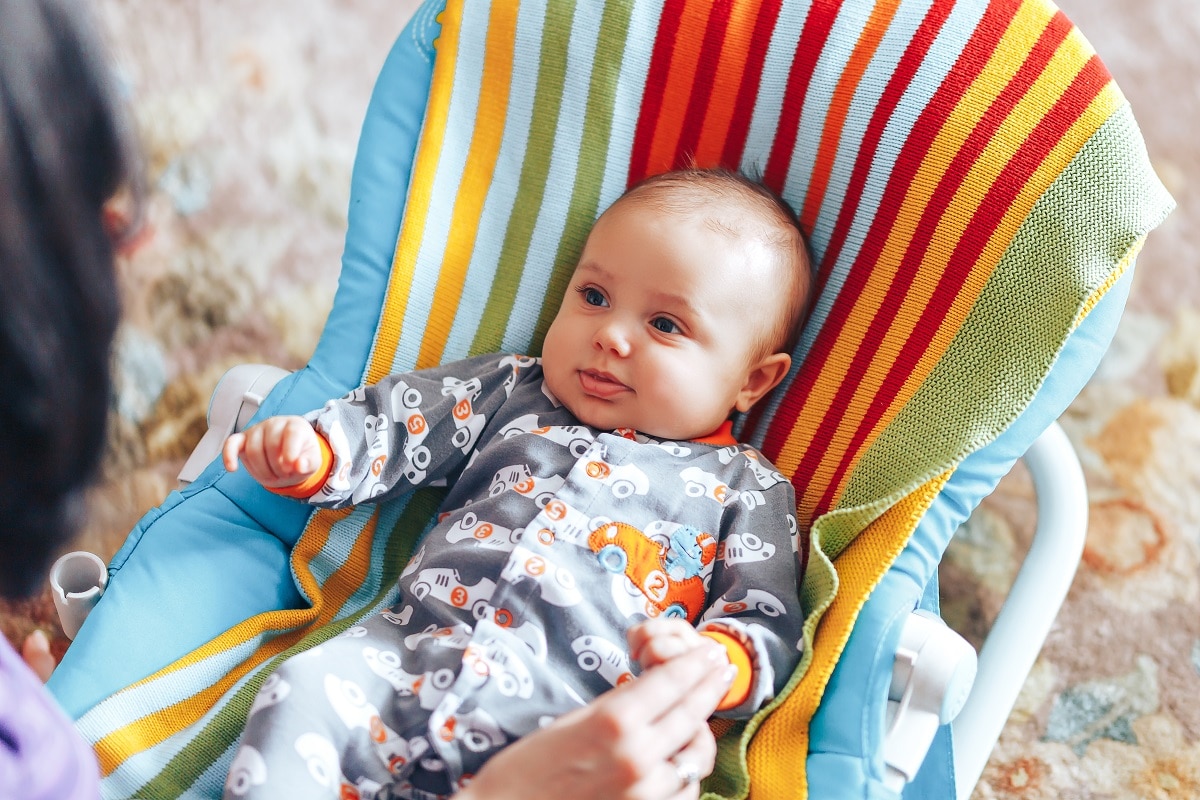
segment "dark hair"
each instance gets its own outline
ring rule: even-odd
[[[747,235],[742,220],[726,220],[720,215],[724,207],[702,202],[706,199],[717,199],[749,211],[765,227],[752,233],[763,240],[773,253],[783,289],[779,296],[783,299],[775,318],[765,318],[757,359],[775,352],[790,353],[797,345],[808,306],[813,283],[812,264],[806,240],[795,213],[785,200],[760,181],[735,171],[722,168],[687,167],[682,169],[651,175],[630,187],[618,202],[646,202],[663,211],[679,213],[701,213],[712,227],[735,236]]]
[[[86,486],[95,473],[103,451],[110,391],[110,348],[120,315],[111,239],[104,222],[103,205],[121,187],[130,169],[129,149],[100,44],[81,3],[70,0],[23,0],[0,3],[0,224],[0,553],[0,595],[21,596],[40,586],[48,561],[76,530]]]

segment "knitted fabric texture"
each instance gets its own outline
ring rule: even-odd
[[[591,225],[602,210],[640,177],[686,164],[722,165],[758,175],[797,209],[819,267],[816,302],[786,383],[743,422],[741,434],[793,478],[808,566],[804,584],[807,651],[787,691],[756,718],[723,735],[717,771],[704,786],[714,797],[804,797],[808,725],[864,599],[912,535],[923,513],[957,463],[995,438],[1030,403],[1077,321],[1129,263],[1140,241],[1168,211],[1125,100],[1081,34],[1046,0],[908,3],[858,0],[614,0],[610,3],[452,0],[441,15],[432,85],[386,299],[364,379],[494,350],[536,353]],[[313,515],[292,556],[293,574],[312,607],[257,616],[86,714],[79,727],[95,742],[109,796],[217,796],[253,695],[274,663],[392,604],[397,574],[435,511],[437,495],[422,492],[405,501]],[[436,7],[417,12],[427,30]]]

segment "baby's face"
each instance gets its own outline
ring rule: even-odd
[[[764,245],[709,228],[696,216],[659,212],[642,204],[619,202],[600,218],[589,237],[556,318],[548,331],[543,350],[543,368],[548,389],[586,424],[603,429],[628,427],[659,438],[685,440],[701,437],[715,430],[736,409],[746,411],[762,392],[752,390],[753,357],[763,329],[762,314],[775,312],[779,288],[772,285]]]

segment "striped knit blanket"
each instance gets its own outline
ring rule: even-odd
[[[440,22],[431,90],[384,310],[363,379],[489,350],[536,352],[588,230],[598,214],[634,180],[684,163],[721,164],[759,175],[797,208],[820,266],[818,299],[786,385],[743,424],[742,439],[756,443],[796,484],[799,516],[811,545],[803,599],[808,610],[806,658],[783,696],[752,721],[724,733],[718,770],[705,789],[722,797],[804,797],[808,724],[865,597],[912,535],[924,511],[962,458],[993,440],[1030,402],[1074,326],[1127,266],[1170,204],[1151,172],[1125,100],[1081,34],[1047,0],[508,0],[449,0]],[[295,577],[313,607],[257,616],[85,715],[79,727],[96,743],[109,796],[217,796],[249,703],[271,665],[391,603],[396,576],[432,514],[438,498],[420,493],[404,502],[313,515],[291,558]],[[415,32],[438,30],[429,7],[414,20]]]

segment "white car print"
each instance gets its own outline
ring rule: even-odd
[[[406,636],[403,641],[405,648],[411,652],[415,652],[422,641],[430,641],[439,646],[459,650],[463,650],[470,642],[472,632],[469,626],[462,623],[447,627],[441,627],[431,624],[423,631]]]
[[[739,534],[731,534],[726,539],[719,543],[717,558],[724,560],[727,565],[768,561],[774,554],[776,549],[774,545],[768,542],[764,542],[760,537],[750,531]]]
[[[380,477],[388,458],[387,454],[390,440],[389,421],[386,415],[367,415],[364,421],[364,434],[366,445],[366,457],[369,462],[368,473],[354,490],[350,499],[356,504],[368,501],[382,493],[386,488],[383,484]]]
[[[744,490],[739,493],[738,498],[746,508],[747,510],[751,511],[766,504],[766,496],[762,491],[756,490]]]
[[[655,442],[657,447],[661,448],[671,455],[678,458],[686,458],[691,454],[692,450],[678,442],[670,441]]]
[[[225,786],[226,790],[233,795],[239,797],[245,796],[254,786],[265,784],[268,774],[265,760],[258,750],[248,745],[244,745],[238,751],[230,767]],[[310,764],[310,773],[312,768]]]
[[[782,615],[785,610],[783,603],[777,598],[764,590],[756,589],[749,589],[742,598],[734,599],[725,594],[714,602],[701,618],[702,621],[729,615],[741,613],[752,609],[766,616],[775,617]]]
[[[536,428],[540,427],[537,415],[530,413],[518,417],[501,428],[499,436],[504,439],[509,439],[519,435],[528,433]]]
[[[363,728],[370,731],[375,721],[380,720],[378,709],[368,702],[365,693],[359,685],[349,680],[344,680],[328,673],[324,680],[324,687],[328,701],[343,723],[349,729]]]
[[[398,613],[390,609],[381,612],[381,616],[389,622],[395,625],[404,626],[408,625],[411,620],[414,610],[412,605],[405,604],[402,609]]]
[[[526,369],[539,363],[540,359],[525,356],[515,355],[503,357],[499,363],[499,367],[510,366],[512,370],[511,374],[506,377],[503,387],[507,396],[511,396],[512,390],[515,386],[519,372],[523,369]]]
[[[446,539],[450,544],[465,541],[473,541],[484,547],[501,550],[511,550],[519,538],[522,529],[513,530],[503,526],[480,520],[474,512],[468,511],[446,531]]]
[[[482,578],[475,584],[467,586],[462,583],[457,570],[446,568],[428,568],[420,571],[409,590],[420,601],[429,596],[455,608],[468,609],[476,619],[481,619],[486,613],[488,602],[495,588],[495,583],[487,578]]]
[[[611,523],[611,518],[602,515],[588,517],[561,500],[555,499],[546,505],[539,516],[528,529],[541,544],[548,545],[555,541],[567,542],[582,548],[588,548],[588,538],[595,529]]]
[[[634,494],[643,495],[648,493],[650,484],[647,476],[641,469],[632,464],[626,464],[615,466],[603,460],[589,460],[583,467],[587,477],[601,482],[609,487],[615,497],[620,498],[628,497]]]
[[[571,425],[573,426],[544,426],[531,429],[530,434],[540,436],[564,447],[576,458],[582,457],[589,449],[594,441],[594,435],[585,427]]]
[[[420,676],[408,673],[401,668],[401,659],[395,651],[381,650],[369,646],[363,648],[362,655],[368,667],[377,675],[390,684],[399,695],[408,696],[415,693],[415,686]]]
[[[474,676],[481,683],[488,680],[495,681],[498,691],[506,697],[532,698],[535,683],[528,667],[496,638],[490,638],[481,642],[473,643],[466,648],[463,655],[463,676]]]
[[[446,742],[458,740],[471,752],[483,752],[503,746],[508,740],[493,717],[481,708],[476,708],[464,716],[450,715],[437,729],[437,736]]]
[[[581,669],[598,672],[611,685],[616,686],[633,679],[628,656],[624,649],[601,637],[592,634],[576,638],[572,643],[572,650],[577,654],[577,662]]]
[[[449,690],[455,683],[455,673],[448,668],[440,668],[426,673],[416,680],[414,685],[420,706],[426,710],[432,710],[438,707]]]
[[[538,585],[543,599],[550,604],[562,607],[578,605],[583,601],[583,597],[577,586],[575,577],[571,572],[540,555],[518,545],[514,550],[501,574],[501,579],[514,583],[524,580],[534,580]]]
[[[496,473],[488,489],[489,496],[495,497],[506,491],[510,490],[531,498],[540,507],[545,507],[566,482],[562,476],[554,475],[544,478],[533,476],[527,465],[519,464],[503,468]]]
[[[723,506],[737,497],[737,491],[731,489],[713,474],[693,466],[683,470],[678,474],[685,483],[685,493],[691,497],[705,497]]]

